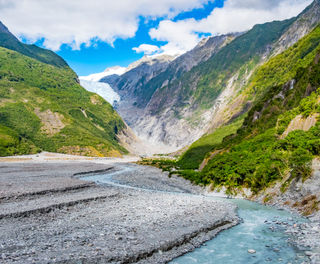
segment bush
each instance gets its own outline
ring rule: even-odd
[[[313,157],[311,153],[303,148],[300,147],[294,151],[290,157],[289,162],[290,167],[292,168],[291,175],[294,177],[298,178],[302,178],[303,182],[305,180],[311,175],[312,171],[311,165]]]

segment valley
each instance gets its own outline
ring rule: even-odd
[[[193,29],[194,45],[183,52],[161,38],[154,37],[166,26],[178,23],[181,27],[179,33],[188,35],[184,27],[204,21],[190,18],[183,20],[158,21],[149,17],[138,27],[146,27],[153,23],[159,25],[148,32],[152,41],[160,39],[159,46],[144,44],[130,48],[138,59],[123,66],[109,66],[102,72],[79,76],[59,54],[92,52],[90,46],[109,45],[105,50],[106,54],[119,45],[127,45],[132,39],[120,40],[91,38],[77,47],[76,38],[70,47],[61,46],[57,53],[45,48],[46,40],[38,40],[39,46],[29,43],[21,36],[17,37],[0,21],[0,263],[214,263],[247,263],[320,263],[320,0],[314,0],[296,16],[257,24],[245,30],[208,34]],[[136,34],[141,37],[143,33],[138,30]]]

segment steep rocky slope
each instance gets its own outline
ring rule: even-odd
[[[249,75],[254,67],[270,52],[272,43],[274,43],[291,24],[293,20],[289,20],[281,22],[274,22],[256,26],[248,32],[238,37],[212,55],[209,60],[201,63],[171,82],[157,90],[154,94],[145,110],[145,115],[136,123],[136,131],[144,131],[143,136],[149,138],[155,138],[159,141],[178,148],[191,143],[202,135],[209,127],[210,123],[214,116],[216,111],[228,102],[230,97],[234,94],[236,88],[239,88]]]
[[[150,119],[148,111],[148,106],[151,100],[157,100],[157,96],[153,99],[154,94],[160,89],[173,82],[198,64],[207,60],[214,54],[229,43],[236,37],[241,34],[237,33],[203,39],[194,49],[174,59],[174,57],[160,56],[153,59],[144,58],[136,63],[131,65],[126,73],[120,76],[111,75],[101,79],[101,81],[109,83],[121,96],[121,101],[117,108],[122,117],[130,124],[136,133],[146,141],[155,145],[160,145],[166,142],[151,134],[147,135],[157,128],[152,128],[153,124]],[[139,126],[138,124],[144,117],[148,117],[147,126]],[[165,126],[165,124],[158,122],[159,126]],[[172,133],[177,137],[178,131]],[[167,97],[171,98],[171,94]],[[168,147],[163,148],[168,150]]]
[[[128,151],[119,143],[118,135],[126,134],[127,126],[120,117],[104,99],[93,93],[88,92],[79,85],[78,77],[59,56],[52,52],[37,47],[21,44],[1,23],[0,46],[0,156],[33,153],[42,150],[74,154],[97,156],[118,156]]]
[[[257,68],[249,82],[246,93],[251,95],[253,106],[247,114],[226,126],[222,126],[213,133],[205,136],[194,143],[177,161],[171,160],[152,160],[151,164],[156,164],[172,173],[181,175],[197,184],[210,185],[211,189],[219,190],[223,189],[227,193],[233,195],[240,192],[252,199],[281,206],[287,206],[306,215],[315,214],[319,216],[320,205],[319,181],[320,127],[320,25],[294,45]]]
[[[250,98],[244,92],[254,71],[271,57],[275,56],[293,45],[301,38],[312,30],[319,23],[320,1],[316,0],[303,12],[298,17],[283,21],[277,21],[256,26],[251,30],[241,35],[233,34],[211,38],[199,44],[196,48],[172,61],[161,73],[138,85],[139,88],[131,87],[129,96],[119,105],[118,110],[131,125],[135,132],[143,139],[157,144],[162,143],[168,146],[168,150],[180,148],[191,143],[200,137],[207,131],[213,131],[230,120],[234,119],[250,109],[255,98]],[[130,101],[132,93],[136,99]],[[114,82],[109,82],[116,87]]]
[[[317,26],[314,30],[286,51],[274,57],[258,68],[251,78],[246,92],[255,96],[253,106],[245,118],[217,130],[211,135],[207,135],[194,143],[175,165],[182,170],[181,174],[198,183],[210,184],[215,188],[226,187],[229,193],[237,192],[243,188],[248,188],[254,193],[259,195],[264,202],[273,202],[282,200],[285,205],[292,206],[306,214],[310,214],[317,210],[320,197],[318,187],[312,188],[311,185],[318,182],[318,158],[320,154],[319,141],[320,88],[320,26]],[[201,172],[187,170],[200,168]],[[231,126],[238,128],[236,132]],[[218,136],[219,140],[215,140]]]
[[[242,79],[242,83],[239,85],[231,85],[231,92],[232,96],[228,98],[228,102],[221,105],[217,108],[213,116],[209,131],[213,131],[218,127],[232,119],[237,117],[248,110],[254,98],[252,95],[248,97],[247,89],[251,84],[251,89],[254,84],[250,79],[252,74],[257,70],[258,66],[294,45],[299,40],[312,31],[320,22],[320,0],[315,0],[312,4],[303,11],[293,22],[280,38],[269,48],[269,52],[261,59],[260,63],[256,65],[249,73],[244,75]],[[316,40],[313,45],[317,45]],[[311,51],[314,47],[314,46],[310,47]],[[282,74],[283,70],[278,72]],[[219,96],[222,97],[223,93]]]
[[[135,123],[138,117],[142,115],[143,107],[137,107],[145,105],[148,102],[149,90],[146,86],[146,84],[149,80],[158,75],[167,68],[168,64],[176,57],[173,56],[161,55],[159,56],[146,56],[128,66],[125,72],[120,75],[115,74],[109,75],[101,79],[100,81],[110,84],[113,89],[121,96],[121,102],[115,106],[117,110],[127,123],[131,126]]]

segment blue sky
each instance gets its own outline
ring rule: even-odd
[[[113,47],[109,44],[105,42],[99,41],[93,45],[87,48],[84,43],[81,45],[80,50],[72,50],[72,48],[66,44],[62,45],[61,50],[56,52],[65,59],[68,63],[80,76],[103,71],[105,68],[117,65],[125,67],[131,63],[141,58],[144,54],[134,52],[133,48],[138,46],[143,43],[154,45],[161,46],[167,43],[167,41],[160,41],[152,39],[149,34],[149,30],[157,26],[162,19],[163,21],[167,17],[157,18],[158,19],[148,21],[142,17],[139,17],[139,26],[135,36],[133,38],[123,39],[118,39],[113,43]],[[224,0],[219,0],[204,5],[202,8],[198,8],[187,12],[182,12],[172,19],[174,21],[182,20],[190,18],[194,18],[197,20],[207,17],[215,7],[222,7]]]
[[[275,20],[281,20],[298,15],[313,0],[133,0],[119,0],[115,1],[105,0],[52,0],[48,1],[30,0],[1,0],[0,5],[0,14],[1,20],[10,30],[14,34],[27,43],[34,43],[40,46],[53,50],[63,57],[80,76],[103,71],[106,67],[117,66],[126,66],[145,55],[163,54],[174,55],[180,54],[191,49],[205,36],[211,36],[248,30],[257,23],[263,23]]]

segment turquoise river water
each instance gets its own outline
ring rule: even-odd
[[[231,199],[211,197],[211,199],[227,200],[227,202],[235,203],[238,207],[238,214],[243,221],[238,225],[222,232],[199,248],[193,251],[175,259],[170,262],[172,264],[191,264],[195,263],[206,264],[243,264],[278,263],[295,264],[308,263],[308,260],[303,252],[294,247],[290,240],[294,239],[285,232],[287,226],[307,221],[301,217],[292,214],[286,211],[276,209],[268,206],[264,206],[257,203],[239,199]],[[81,178],[83,179],[93,181],[99,184],[107,184],[119,187],[135,189],[141,189],[136,187],[121,184],[112,178],[133,168],[129,167],[115,172],[91,175]],[[247,250],[253,249],[256,253],[250,254]],[[189,194],[183,194],[179,193],[179,195],[191,195]],[[155,190],[148,190],[152,192]]]

